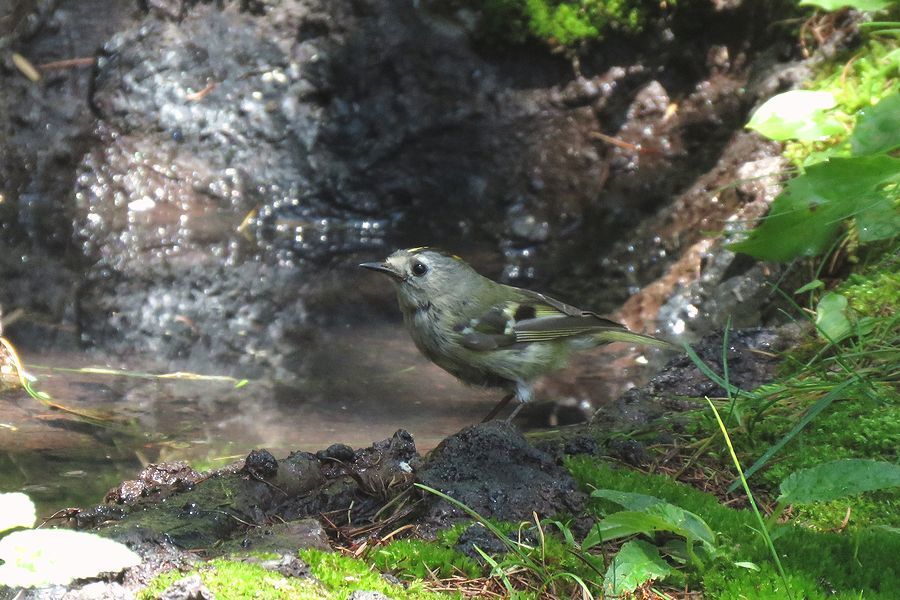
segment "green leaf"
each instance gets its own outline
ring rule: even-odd
[[[850,335],[853,329],[852,324],[847,314],[848,304],[847,298],[842,295],[833,292],[829,292],[822,297],[818,304],[816,311],[816,326],[821,335],[833,343],[837,343]]]
[[[617,504],[627,510],[640,511],[657,504],[665,502],[658,498],[652,496],[641,494],[608,489],[598,489],[591,492],[591,497],[605,499]]]
[[[836,236],[844,219],[856,217],[861,240],[885,239],[900,233],[900,218],[894,205],[898,193],[896,184],[900,179],[900,160],[886,155],[874,155],[862,157],[836,158],[809,167],[806,173],[789,181],[784,191],[774,200],[769,214],[747,239],[729,246],[733,251],[742,252],[763,260],[788,261],[801,256],[816,256],[826,251]]]
[[[824,282],[818,279],[814,279],[816,280],[811,281],[797,289],[794,293],[796,295],[824,287]]]
[[[844,132],[845,128],[835,117],[826,112],[836,106],[836,100],[830,92],[822,91],[796,90],[776,95],[768,100],[754,112],[746,126],[771,139],[781,141],[793,139],[804,141],[813,141],[822,140]]]
[[[853,154],[857,156],[889,152],[894,149],[900,147],[900,93],[896,93],[884,98],[874,106],[862,109],[853,132],[850,138],[850,142]]]
[[[896,0],[801,0],[799,6],[814,6],[827,11],[835,11],[844,7],[854,8],[861,11],[875,11],[882,10],[890,6],[891,4],[896,2]]]
[[[859,211],[855,216],[857,224],[858,235],[861,242],[870,242],[894,237],[900,233],[900,215],[894,202],[888,201],[875,202]],[[895,195],[898,190],[894,190]]]
[[[33,528],[36,518],[36,510],[34,505],[28,496],[22,493],[0,493],[0,533],[18,527]]]
[[[646,542],[639,540],[633,540],[624,544],[611,562],[604,578],[604,593],[609,596],[619,596],[624,593],[631,592],[648,581],[659,580],[671,575],[674,571],[660,556],[657,548]]]
[[[650,534],[656,531],[669,531],[690,540],[699,540],[712,549],[715,541],[715,535],[703,519],[697,515],[672,504],[661,502],[640,511],[622,511],[610,515],[596,524],[587,535],[583,543],[583,548],[587,549],[603,542],[640,533]]]
[[[900,487],[900,466],[886,462],[863,459],[842,459],[821,464],[811,468],[795,472],[788,476],[780,485],[781,494],[778,500],[779,504],[801,504],[828,501],[869,491],[896,487]]]
[[[122,544],[93,534],[61,529],[40,529],[13,532],[0,540],[0,560],[5,561],[0,567],[0,584],[12,587],[41,587],[51,585],[64,585],[77,578],[89,578],[105,572],[117,572],[141,563],[140,557]]]

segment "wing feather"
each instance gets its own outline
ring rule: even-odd
[[[591,312],[582,310],[540,293],[512,288],[507,288],[514,291],[517,299],[493,306],[481,315],[458,323],[454,328],[462,345],[470,350],[485,351],[508,347],[514,344],[548,342],[569,338],[589,336],[596,337],[598,341],[628,341],[646,343],[659,342],[653,338],[630,332],[622,325]]]

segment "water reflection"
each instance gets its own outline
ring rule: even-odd
[[[279,457],[295,450],[316,451],[338,441],[359,448],[388,437],[400,427],[411,431],[420,451],[428,451],[448,435],[481,420],[500,398],[500,391],[467,387],[422,357],[399,322],[337,327],[322,330],[302,348],[304,378],[288,383],[258,379],[239,389],[226,382],[116,376],[60,370],[98,365],[92,356],[73,354],[22,354],[30,370],[40,378],[35,387],[50,394],[56,402],[77,411],[104,411],[113,419],[100,425],[44,405],[19,391],[0,394],[0,489],[26,491],[36,500],[44,516],[64,506],[85,506],[100,502],[106,491],[124,479],[132,478],[148,462],[186,460],[199,469],[222,466],[257,448],[267,448]],[[575,356],[571,367],[542,380],[537,387],[537,398],[557,398],[577,418],[645,378],[651,369],[620,343]],[[155,368],[145,360],[107,362],[109,368],[150,372]],[[530,423],[555,424],[556,414],[536,406]]]
[[[143,463],[164,460],[187,460],[200,467],[222,465],[244,455],[249,449],[265,447],[278,456],[293,450],[316,451],[338,441],[358,448],[390,436],[398,427],[411,431],[421,451],[432,447],[449,434],[480,420],[497,401],[497,393],[464,386],[420,356],[401,326],[387,325],[342,327],[323,332],[305,349],[307,378],[289,385],[273,381],[252,381],[240,390],[221,382],[137,378],[51,370],[46,367],[78,368],[98,365],[83,355],[31,355],[24,351],[23,358],[39,378],[37,388],[50,394],[56,402],[76,410],[104,410],[115,416],[116,422],[97,426],[43,405],[19,391],[0,394],[0,486],[6,490],[25,490],[46,510],[99,502],[107,490],[121,480],[133,476]],[[105,364],[115,369],[153,371],[155,365],[130,361]]]

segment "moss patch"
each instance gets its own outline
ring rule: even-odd
[[[636,33],[642,30],[649,18],[668,5],[674,5],[674,0],[667,3],[654,0],[491,0],[484,2],[465,0],[457,3],[478,12],[480,16],[480,36],[486,40],[510,43],[521,43],[533,39],[563,45],[571,45],[581,41],[602,39],[605,34],[613,30]]]
[[[437,600],[455,597],[454,596],[427,591],[420,580],[412,580],[404,587],[391,584],[379,572],[363,561],[336,553],[308,549],[300,551],[299,557],[311,567],[312,572],[332,594],[330,598],[343,599],[348,597],[354,590],[378,591],[396,600]]]
[[[857,49],[843,53],[832,61],[827,62],[820,67],[817,76],[805,87],[811,90],[831,92],[837,103],[833,114],[847,126],[847,135],[820,142],[788,142],[785,146],[785,156],[797,165],[820,161],[826,154],[832,156],[849,156],[850,150],[845,139],[853,128],[860,110],[873,105],[883,98],[900,90],[900,53],[895,42],[872,39]]]
[[[390,572],[404,579],[424,579],[433,576],[440,578],[447,578],[460,574],[472,578],[481,576],[483,569],[475,560],[458,551],[439,542],[430,542],[422,540],[409,539],[396,541],[374,551],[370,556],[377,568]]]
[[[164,573],[158,576],[143,590],[137,596],[138,600],[149,600],[157,597],[174,582],[187,576],[197,574],[218,600],[240,600],[248,598],[265,598],[275,600],[327,600],[333,597],[326,589],[311,579],[290,578],[255,564],[224,559],[214,559],[192,571],[185,573],[175,570]]]
[[[784,586],[770,560],[763,540],[755,531],[756,523],[750,511],[731,509],[721,505],[715,497],[664,477],[615,468],[588,458],[576,457],[566,461],[571,473],[586,489],[606,488],[652,495],[682,507],[702,517],[717,532],[719,553],[716,559],[690,575],[701,580],[705,595],[712,598],[785,598]],[[900,585],[900,567],[887,557],[900,555],[900,535],[876,528],[843,534],[814,531],[790,524],[776,531],[775,545],[782,559],[795,598],[821,599],[832,598],[891,598]],[[735,566],[738,561],[749,561],[760,567],[757,571]],[[600,516],[605,508],[598,502],[592,507]]]

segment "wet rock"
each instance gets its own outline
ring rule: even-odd
[[[598,410],[592,420],[592,426],[606,430],[628,430],[642,427],[667,413],[680,412],[696,408],[697,404],[688,398],[725,397],[727,392],[701,372],[686,355],[679,355],[673,359],[645,385],[629,390],[614,402]],[[778,353],[798,343],[803,334],[801,327],[791,324],[775,329],[759,328],[729,331],[727,354],[729,378],[732,385],[750,391],[772,380],[780,363]],[[694,350],[715,373],[723,374],[722,361],[723,334],[708,335],[693,345]],[[644,450],[641,444],[632,439],[608,442],[607,451],[629,464],[640,465],[645,461]],[[659,435],[665,436],[666,431],[659,431]]]
[[[727,228],[734,229],[763,215],[780,189],[776,175],[784,166],[779,146],[750,133],[738,133],[728,142],[717,164],[671,204],[645,223],[637,239],[627,244],[619,243],[613,255],[603,260],[619,265],[620,277],[610,284],[615,289],[627,288],[631,295],[619,311],[618,317],[632,328],[641,329],[644,324],[659,322],[661,330],[678,338],[688,332],[689,339],[723,328],[729,309],[747,311],[766,304],[768,290],[765,283],[778,278],[778,268],[772,265],[744,265],[743,273],[730,268],[736,256],[725,248],[727,242],[723,240],[712,241],[701,236],[704,230]],[[715,318],[701,318],[700,311],[706,309],[705,299],[712,294],[719,294],[721,306],[708,305],[715,312]],[[760,323],[745,313],[740,326],[751,326]],[[754,177],[734,187],[733,182],[751,173]],[[704,329],[690,332],[693,323]]]
[[[118,504],[132,505],[141,501],[158,502],[171,495],[191,489],[196,483],[202,479],[201,475],[190,467],[188,463],[179,461],[171,463],[152,464],[141,471],[136,480],[125,481],[107,494],[104,502]]]
[[[316,453],[317,458],[324,461],[326,460],[330,460],[342,462],[350,462],[354,457],[354,450],[345,444],[335,443],[324,450]]]
[[[457,223],[433,207],[446,206],[482,214],[494,209],[482,201],[485,165],[495,153],[491,139],[508,139],[512,118],[503,119],[496,134],[486,135],[497,107],[487,97],[497,86],[480,59],[456,39],[434,31],[402,2],[374,1],[361,10],[351,2],[287,2],[244,11],[198,3],[176,22],[149,18],[109,40],[99,61],[91,102],[100,118],[96,134],[102,142],[84,157],[77,185],[79,239],[94,267],[81,301],[87,315],[116,313],[115,320],[89,317],[80,322],[90,340],[106,344],[118,337],[124,346],[140,345],[171,360],[211,359],[234,364],[227,356],[248,342],[264,347],[239,354],[252,362],[240,373],[252,375],[254,366],[279,370],[279,376],[298,375],[300,360],[281,360],[303,335],[305,271],[310,262],[329,264],[336,255],[355,251],[386,252],[385,232],[430,223]],[[275,269],[275,265],[287,275],[266,277],[243,286],[241,274]],[[222,310],[212,313],[194,300],[217,298]],[[263,315],[243,320],[240,306]],[[237,298],[217,286],[219,280],[230,290],[246,290]],[[426,197],[431,208],[419,211]]]
[[[203,583],[199,575],[194,574],[175,581],[160,594],[159,600],[214,600],[215,596]]]
[[[278,473],[279,467],[278,462],[272,454],[266,450],[254,450],[249,453],[244,462],[243,471],[255,478],[266,479],[273,476]]]
[[[311,570],[309,566],[295,556],[287,554],[275,560],[269,560],[261,562],[260,565],[269,570],[277,572],[287,577],[311,577]],[[299,548],[304,548],[309,546],[299,546]]]
[[[584,500],[571,476],[548,455],[531,446],[516,428],[509,424],[495,421],[467,428],[445,440],[430,454],[426,463],[419,472],[419,480],[424,484],[444,492],[486,518],[514,521],[531,518],[533,511],[542,517],[564,512],[578,513]],[[465,516],[462,511],[431,495],[426,495],[425,521],[433,525],[442,525]]]
[[[718,13],[700,6],[697,15],[663,24],[640,40],[614,40],[605,51],[584,59],[577,78],[564,59],[526,50],[521,56],[500,58],[472,48],[465,18],[445,20],[397,0],[196,3],[176,0],[151,0],[137,13],[131,0],[101,3],[106,19],[96,20],[96,2],[77,3],[56,14],[61,27],[45,27],[21,49],[35,61],[87,56],[102,45],[95,69],[55,71],[41,88],[4,76],[0,104],[16,118],[0,119],[0,179],[5,187],[0,242],[33,259],[47,255],[66,274],[58,302],[35,301],[39,313],[77,327],[80,341],[115,351],[137,349],[183,368],[209,367],[254,376],[269,372],[286,379],[303,375],[303,354],[317,297],[349,289],[343,267],[357,261],[353,254],[381,255],[394,246],[426,242],[493,250],[484,262],[509,279],[527,282],[553,280],[583,289],[583,273],[614,272],[618,261],[602,262],[615,239],[639,237],[632,228],[709,166],[753,99],[741,96],[748,62],[772,35],[764,9],[743,5]],[[613,307],[634,287],[656,275],[636,270],[629,286],[607,286],[599,311]],[[728,41],[711,44],[696,32],[729,31]],[[9,273],[17,281],[34,279],[27,266],[12,264]],[[0,289],[0,302],[33,297]],[[611,145],[597,134],[619,138],[627,147]],[[356,315],[358,306],[348,302],[345,315]]]
[[[802,335],[802,328],[794,325],[789,325],[776,329],[759,328],[729,332],[726,352],[729,379],[732,385],[747,390],[752,390],[772,380],[780,363],[778,353],[798,343]],[[724,397],[727,392],[700,372],[688,356],[679,356],[671,361],[664,370],[650,380],[645,389],[652,394],[700,398],[705,397]],[[700,358],[717,373],[723,374],[723,334],[711,334],[698,342],[694,348]]]
[[[669,332],[690,340],[724,327],[729,320],[737,328],[769,324],[777,309],[786,303],[776,289],[777,285],[789,288],[799,275],[797,271],[779,264],[761,262],[729,250],[725,239],[713,241],[700,255],[699,277],[691,281],[682,283],[659,309],[658,320]],[[751,200],[739,213],[730,218],[724,229],[732,234],[742,231],[764,212],[781,190],[775,175],[785,166],[782,157],[773,156],[746,162],[737,171],[740,182],[736,192]]]
[[[294,552],[299,548],[311,548],[321,550],[330,550],[327,535],[319,521],[313,518],[304,518],[294,521],[261,526],[250,530],[244,538],[240,540],[239,544],[229,543],[228,547],[238,551],[237,545],[242,550],[250,550],[256,552],[272,552],[287,553]]]
[[[53,586],[35,589],[22,589],[14,596],[4,596],[0,591],[0,596],[12,598],[19,600],[133,600],[135,597],[134,593],[117,582],[108,582],[98,581],[80,587],[74,586]]]
[[[391,598],[379,592],[373,591],[367,591],[357,590],[348,595],[348,600],[391,600]]]
[[[177,20],[183,18],[188,8],[186,0],[146,0],[146,6],[148,11],[155,16],[162,19]]]
[[[414,481],[413,471],[419,460],[413,439],[408,432],[401,430],[388,439],[355,451],[349,462],[321,461],[312,453],[297,452],[277,461],[264,451],[257,451],[249,462],[261,464],[268,477],[262,478],[248,473],[245,460],[243,467],[235,466],[207,474],[193,485],[178,485],[177,469],[158,469],[166,475],[156,478],[173,484],[169,487],[156,486],[138,487],[138,492],[126,494],[120,491],[110,498],[130,498],[111,514],[109,506],[75,513],[69,520],[73,524],[90,527],[106,523],[99,531],[134,548],[175,547],[185,548],[214,547],[221,553],[249,548],[291,551],[299,547],[328,548],[323,528],[308,518],[330,513],[329,524],[336,527],[370,521],[392,498],[408,489]],[[277,470],[271,475],[272,462],[277,463]]]

